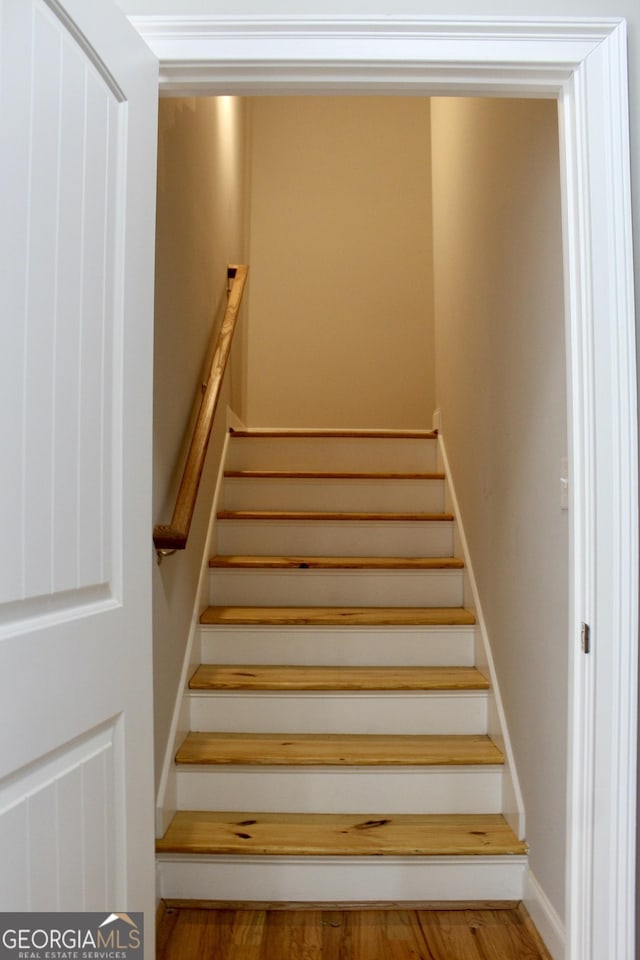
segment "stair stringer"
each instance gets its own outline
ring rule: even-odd
[[[506,722],[505,715],[485,620],[467,540],[465,534],[462,514],[456,493],[444,438],[440,428],[438,435],[438,467],[445,475],[445,510],[454,514],[454,555],[464,558],[464,575],[463,604],[476,615],[475,639],[475,662],[477,667],[490,681],[488,708],[488,733],[503,753],[505,760],[503,771],[502,800],[502,813],[519,840],[526,837],[525,810]]]
[[[155,821],[156,837],[162,837],[178,808],[177,793],[177,773],[174,755],[190,729],[190,702],[188,694],[188,680],[201,661],[200,638],[200,613],[209,603],[209,576],[208,561],[214,541],[216,517],[222,495],[225,466],[230,438],[230,429],[245,429],[244,425],[228,406],[226,412],[227,427],[219,463],[207,534],[199,567],[200,572],[179,684],[156,799]]]

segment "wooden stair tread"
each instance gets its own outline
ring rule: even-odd
[[[451,522],[454,518],[452,513],[390,512],[320,511],[243,510],[221,510],[216,513],[219,520],[249,520],[272,521],[304,521],[387,522]]]
[[[446,608],[426,607],[419,608],[407,607],[278,607],[210,606],[201,615],[200,622],[204,625],[309,625],[420,626],[475,625],[475,615],[470,611],[461,607]]]
[[[217,765],[372,766],[421,766],[494,765],[503,763],[503,755],[490,738],[484,735],[321,734],[267,733],[230,733],[190,732],[176,754],[176,763],[192,765]]]
[[[265,439],[278,438],[297,439],[301,438],[308,439],[336,438],[353,439],[423,439],[432,440],[438,437],[437,431],[431,430],[402,431],[337,430],[326,429],[306,430],[267,429],[261,430],[238,430],[230,429],[230,436],[234,438],[255,439]]]
[[[359,690],[400,691],[485,690],[489,687],[488,681],[475,667],[364,666],[230,665],[204,664],[199,666],[189,682],[190,690],[308,690],[355,691]]]
[[[307,480],[361,480],[366,481],[375,480],[444,480],[445,474],[441,472],[407,472],[403,473],[387,472],[336,472],[279,470],[241,469],[236,470],[230,469],[224,471],[224,477],[232,479],[280,479]]]
[[[366,569],[371,570],[411,570],[460,569],[464,567],[463,559],[453,557],[367,557],[297,556],[293,557],[279,556],[215,555],[209,561],[209,567],[219,569],[318,569],[341,570]]]
[[[523,855],[527,852],[526,843],[518,840],[502,816],[494,814],[473,815],[321,814],[179,811],[173,819],[165,835],[156,845],[157,853],[208,854],[228,854],[311,856],[459,856]]]

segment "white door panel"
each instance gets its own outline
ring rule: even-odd
[[[147,948],[152,949],[154,895],[150,579],[152,557],[150,501],[151,367],[157,79],[157,61],[110,0],[0,0],[0,271],[2,298],[0,369],[0,705],[0,849],[0,903],[2,909],[147,911]]]

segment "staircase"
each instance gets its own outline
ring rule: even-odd
[[[488,679],[474,667],[475,616],[463,606],[463,561],[453,555],[454,516],[445,512],[445,477],[437,471],[437,438],[431,432],[394,434],[265,431],[233,433],[229,441],[222,501],[216,524],[216,554],[210,561],[210,604],[201,616],[201,663],[191,678],[187,692],[191,731],[176,752],[177,813],[157,846],[162,895],[171,898],[255,901],[375,901],[520,899],[526,850],[502,817],[503,755],[487,734]]]

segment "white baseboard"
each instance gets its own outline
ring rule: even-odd
[[[491,691],[489,709],[489,733],[503,752],[505,758],[503,794],[503,815],[520,840],[525,838],[525,811],[511,747],[487,630],[464,529],[463,519],[457,498],[443,435],[438,433],[438,460],[446,476],[446,509],[451,510],[455,517],[454,541],[456,554],[462,554],[465,564],[465,590],[464,605],[473,610],[476,617],[476,665],[491,681]],[[441,423],[441,415],[438,410],[438,422]]]
[[[229,435],[227,430],[222,450],[209,522],[209,527],[200,564],[200,574],[191,621],[188,640],[186,644],[177,696],[164,758],[156,802],[156,814],[155,818],[156,836],[163,836],[177,809],[177,778],[174,759],[177,748],[189,729],[189,703],[185,694],[187,690],[187,683],[195,662],[200,662],[200,652],[198,647],[200,636],[199,618],[202,607],[208,603],[209,583],[209,572],[207,562],[211,550],[217,506],[222,492],[223,474],[229,440]],[[235,416],[227,407],[227,422]]]
[[[525,874],[524,881],[523,902],[537,930],[554,960],[565,960],[566,952],[566,941],[564,924],[532,872],[529,868]]]

